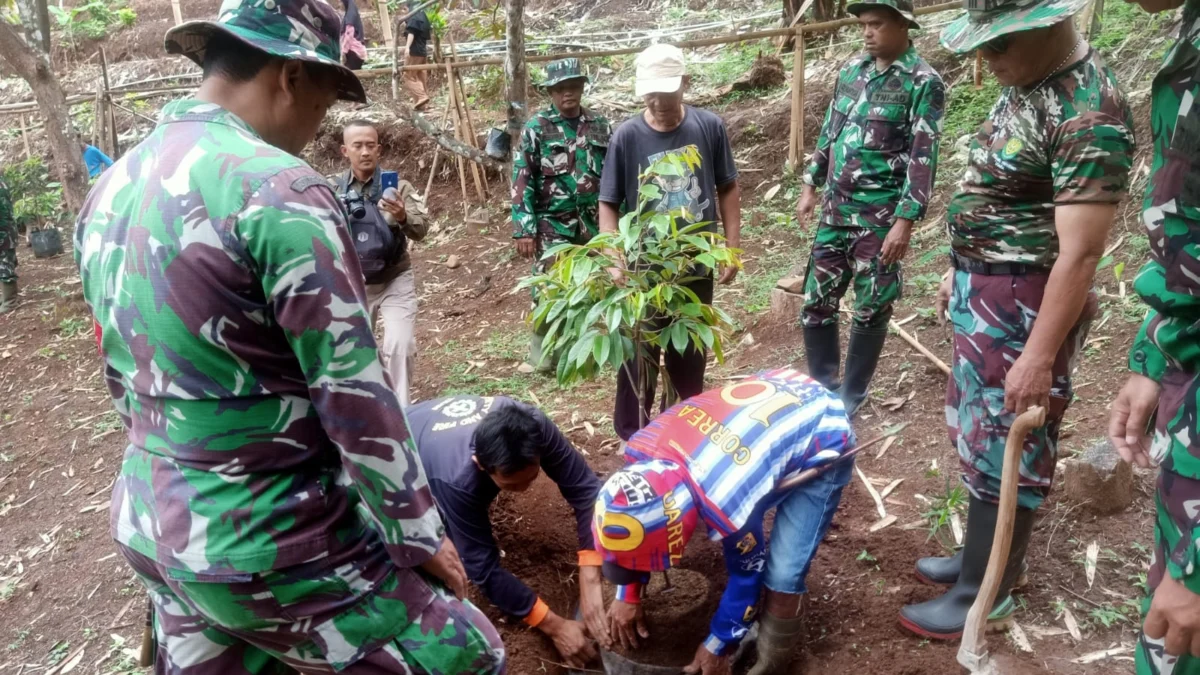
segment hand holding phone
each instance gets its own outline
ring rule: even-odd
[[[389,188],[398,189],[398,172],[394,171],[381,171],[381,186],[382,190],[386,190]]]

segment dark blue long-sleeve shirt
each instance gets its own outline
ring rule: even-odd
[[[508,406],[520,406],[532,411],[539,424],[539,445],[541,449],[541,469],[555,482],[575,513],[580,550],[594,550],[591,522],[600,482],[584,459],[549,418],[536,408],[504,397],[454,396],[415,404],[405,411],[433,495],[470,579],[494,605],[507,614],[522,619],[533,610],[537,597],[529,587],[500,566],[500,553],[489,517],[489,507],[501,490],[471,459],[474,453],[473,434],[486,413]]]

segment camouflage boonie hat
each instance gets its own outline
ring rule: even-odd
[[[590,81],[587,75],[583,73],[580,59],[572,57],[556,60],[549,63],[546,69],[546,77],[540,86],[547,89],[562,82],[574,79],[582,79],[586,81]]]
[[[216,22],[191,20],[168,31],[164,39],[167,53],[183,55],[202,66],[207,43],[215,33],[222,32],[271,55],[310,62],[329,67],[337,75],[338,99],[365,103],[367,99],[365,90],[355,74],[340,63],[341,18],[325,0],[223,0]]]
[[[944,29],[940,37],[941,44],[947,49],[958,54],[964,54],[978,48],[988,41],[1003,35],[1055,25],[1081,11],[1089,0],[964,0],[965,14],[958,17]]]
[[[891,9],[907,20],[911,29],[920,29],[913,10],[913,4],[911,0],[857,0],[846,5],[846,12],[858,16],[860,12],[879,7],[886,7]]]

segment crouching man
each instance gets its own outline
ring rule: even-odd
[[[609,612],[611,634],[625,646],[636,647],[638,637],[648,638],[639,594],[651,571],[665,570],[678,562],[698,522],[702,522],[711,538],[722,542],[729,579],[708,636],[685,673],[711,675],[730,673],[730,656],[752,625],[762,585],[766,585],[765,613],[760,622],[757,663],[749,675],[784,673],[801,629],[802,602],[809,565],[830,523],[852,471],[852,461],[836,462],[855,442],[841,400],[811,378],[791,369],[780,369],[688,399],[666,411],[628,441],[625,454],[626,466],[606,480],[595,506],[594,536],[604,559],[603,574],[619,588]],[[816,479],[789,490],[778,491],[781,481],[805,469],[829,465]],[[776,508],[770,552],[763,530],[764,515]]]
[[[599,556],[595,550],[591,528],[592,513],[600,482],[584,459],[549,418],[536,408],[504,397],[453,396],[421,403],[405,410],[435,501],[446,523],[449,535],[460,553],[469,578],[498,609],[549,636],[565,662],[572,667],[583,667],[597,655],[588,634],[607,645],[608,637],[604,614]],[[579,542],[579,574],[581,623],[556,614],[534,591],[500,565],[500,550],[493,533],[488,509],[501,491],[525,492],[544,470],[574,510]],[[541,506],[525,503],[529,509]]]

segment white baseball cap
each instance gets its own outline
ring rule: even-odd
[[[640,97],[653,93],[673,93],[680,90],[685,72],[684,54],[678,47],[667,44],[655,44],[642,51],[636,59],[636,73],[635,94]]]

